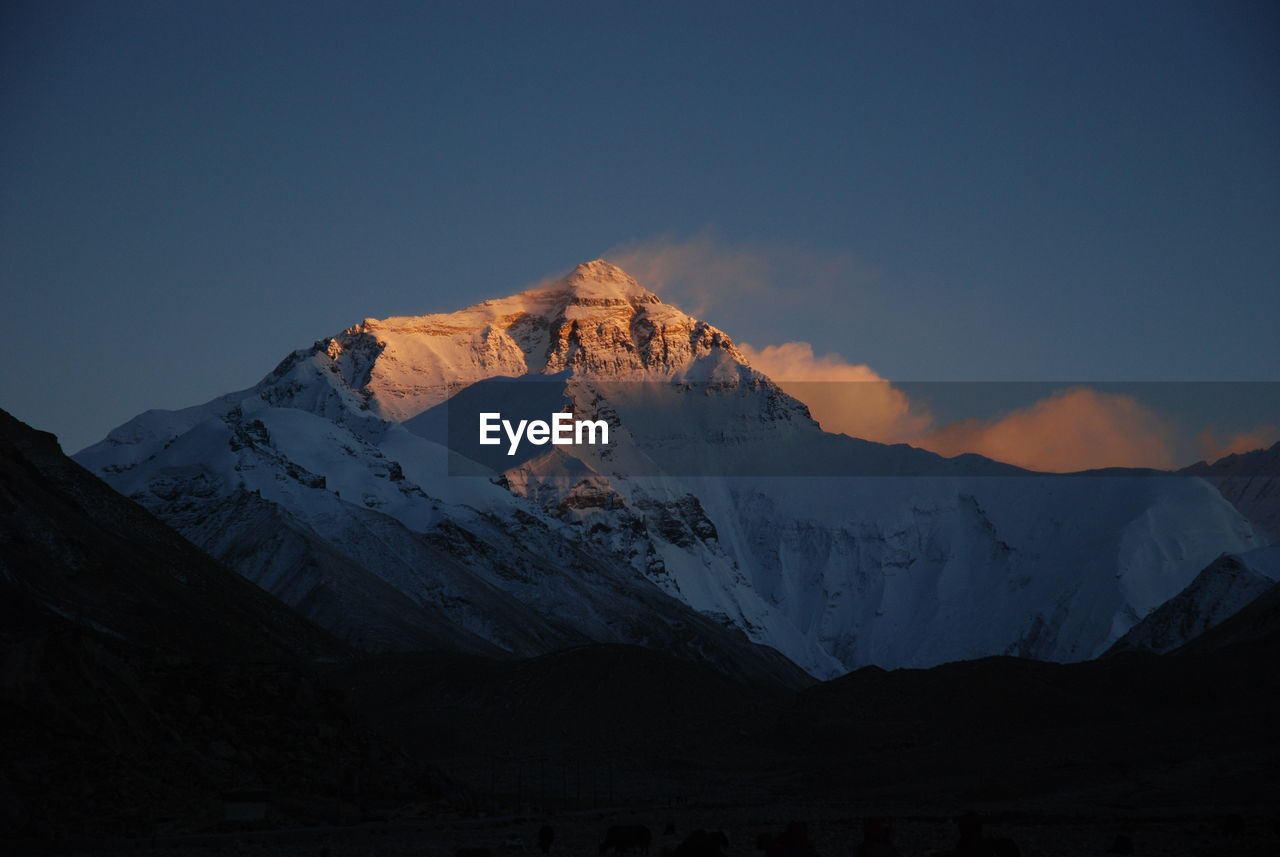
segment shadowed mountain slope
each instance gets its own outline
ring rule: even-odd
[[[1128,651],[1168,652],[1194,640],[1241,610],[1274,586],[1280,574],[1280,546],[1270,546],[1239,555],[1223,555],[1208,566],[1184,590],[1148,615],[1113,646],[1107,654]]]
[[[251,787],[270,794],[272,822],[285,825],[360,818],[360,805],[433,779],[349,721],[345,699],[318,684],[307,661],[344,657],[347,649],[249,582],[214,561],[61,454],[55,438],[0,414],[0,836],[48,839],[217,828],[223,817],[223,793]]]
[[[340,654],[344,649],[318,628],[281,605],[268,594],[216,562],[135,503],[123,497],[61,453],[55,436],[34,430],[0,410],[0,589],[10,632],[24,624],[90,629],[107,637],[186,658],[232,661]]]

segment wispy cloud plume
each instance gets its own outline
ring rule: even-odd
[[[1174,453],[1175,429],[1166,419],[1131,396],[1099,392],[1085,387],[1062,391],[991,420],[967,420],[941,427],[919,439],[919,445],[947,456],[974,453],[1027,468],[1047,472],[1067,472],[1106,467],[1146,467],[1166,469],[1176,466]]]
[[[819,302],[824,296],[843,292],[851,286],[875,279],[876,272],[849,253],[833,253],[786,245],[756,246],[724,242],[708,229],[689,237],[660,236],[619,244],[602,255],[629,273],[645,286],[660,294],[663,299],[697,316],[719,314],[746,304],[759,305],[803,293],[807,301]]]
[[[742,342],[738,345],[752,366],[771,378],[786,392],[807,404],[812,415],[826,430],[880,442],[891,443],[915,439],[924,433],[932,423],[931,416],[913,408],[908,396],[866,365],[850,363],[837,354],[831,353],[818,357],[808,342],[789,342],[758,348]]]
[[[707,233],[683,240],[657,238],[623,244],[607,252],[605,258],[622,268],[647,287],[661,294],[665,300],[695,315],[704,315],[727,299],[761,295],[772,289],[769,274],[770,263],[761,253],[743,248],[731,248],[718,243]]]
[[[973,419],[939,425],[928,409],[865,364],[852,364],[836,354],[816,355],[808,342],[791,342],[759,348],[744,344],[740,345],[751,365],[770,377],[786,392],[805,402],[824,430],[885,443],[907,442],[948,456],[974,453],[1037,471],[1068,472],[1108,467],[1147,467],[1165,469],[1176,466],[1174,426],[1161,415],[1130,396],[1077,388],[1061,391],[1022,408],[988,419]],[[1241,437],[1236,445],[1243,446],[1249,442]]]
[[[1038,471],[1067,472],[1107,467],[1176,468],[1190,446],[1198,446],[1206,460],[1270,445],[1280,438],[1280,427],[1272,426],[1224,437],[1206,430],[1193,441],[1169,419],[1132,396],[1075,386],[995,417],[939,424],[927,407],[867,365],[850,361],[837,353],[817,354],[809,341],[792,341],[755,346],[740,344],[750,363],[804,403],[825,430],[885,443],[907,442],[949,456],[972,452]],[[760,330],[760,313],[797,302],[807,307],[849,305],[850,292],[872,285],[879,273],[849,254],[825,253],[796,247],[731,244],[709,229],[690,237],[661,236],[621,244],[602,254],[669,302],[731,330]]]

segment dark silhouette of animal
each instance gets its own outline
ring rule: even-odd
[[[891,828],[887,822],[881,819],[869,819],[863,823],[863,841],[858,846],[856,853],[857,857],[901,857],[901,853],[891,842],[892,835]]]
[[[616,855],[622,855],[630,852],[648,855],[652,838],[649,828],[643,825],[617,825],[609,828],[604,839],[599,848],[599,854],[604,855],[611,852]]]
[[[694,830],[685,839],[672,853],[673,857],[722,857],[729,844],[727,835],[721,831]]]
[[[539,829],[537,840],[539,850],[545,855],[549,853],[555,837],[554,827],[548,825],[544,825]]]
[[[776,837],[766,833],[761,835],[757,840],[757,848],[765,853],[765,857],[819,857],[809,840],[807,824],[796,821],[791,821],[781,834]]]

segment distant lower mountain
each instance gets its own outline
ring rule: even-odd
[[[1280,546],[1273,546],[1238,555],[1224,555],[1205,568],[1184,590],[1151,613],[1135,626],[1109,650],[1107,654],[1128,651],[1168,652],[1183,646],[1237,613],[1273,587],[1280,578]]]
[[[1202,655],[1223,651],[1258,651],[1273,659],[1280,656],[1280,584],[1275,584],[1227,620],[1197,637],[1184,646],[1179,651],[1191,654]],[[1271,665],[1265,668],[1270,676],[1276,673]]]

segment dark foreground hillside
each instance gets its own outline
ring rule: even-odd
[[[1103,806],[1139,812],[1272,812],[1280,761],[1280,676],[1278,672],[1280,588],[1257,605],[1215,629],[1212,648],[1194,646],[1166,656],[1132,655],[1068,666],[1001,657],[891,673],[871,667],[797,693],[740,685],[703,667],[636,648],[593,646],[530,660],[505,663],[462,663],[453,659],[409,656],[346,669],[342,685],[376,731],[398,736],[415,754],[435,759],[477,787],[492,787],[507,806],[529,803],[551,807],[583,805],[574,784],[579,776],[594,784],[587,805],[602,788],[615,796],[655,803],[690,795],[726,800],[831,801],[882,806],[900,812],[943,810],[969,804],[1080,812]],[[1257,629],[1268,621],[1273,629],[1259,637]]]
[[[591,645],[519,661],[441,652],[358,659],[267,595],[228,571],[62,456],[54,440],[1,415],[0,439],[0,851],[315,854],[451,854],[465,845],[515,853],[532,848],[542,823],[558,830],[554,854],[596,854],[608,826],[639,823],[652,829],[653,851],[674,850],[694,827],[729,829],[727,855],[755,855],[756,836],[804,820],[817,854],[854,854],[867,818],[889,816],[902,854],[927,854],[956,844],[956,815],[983,812],[989,830],[1022,843],[1024,854],[1102,854],[1121,836],[1135,840],[1138,854],[1270,854],[1280,842],[1275,784],[1280,780],[1280,679],[1280,587],[1181,650],[1162,656],[1123,655],[1071,666],[996,657],[923,670],[864,670],[798,691],[789,684],[753,684],[701,663],[638,647]]]
[[[958,844],[957,816],[981,812],[989,835],[1019,843],[1021,854],[1271,855],[1280,852],[1280,747],[1276,724],[1280,723],[1280,591],[1279,587],[1184,650],[1166,655],[1124,655],[1072,666],[996,657],[913,671],[866,669],[798,693],[738,684],[706,668],[638,648],[591,646],[526,661],[492,663],[437,656],[408,656],[336,669],[334,676],[375,732],[399,738],[410,755],[439,764],[483,795],[490,820],[426,820],[411,830],[383,829],[389,853],[451,854],[454,847],[478,845],[495,849],[530,838],[542,820],[557,823],[567,853],[591,854],[612,823],[640,824],[676,833],[654,842],[671,854],[694,828],[735,830],[727,854],[754,855],[757,837],[803,819],[819,855],[853,855],[869,819],[891,818],[900,854],[942,853]]]
[[[360,804],[405,800],[404,794],[438,797],[450,787],[428,770],[413,765],[351,721],[344,699],[317,681],[311,661],[344,657],[345,649],[252,584],[217,564],[146,512],[63,456],[53,436],[39,433],[0,411],[0,782],[0,836],[14,840],[54,840],[215,827],[224,823],[226,794],[238,792],[268,793],[281,823],[296,824],[361,818]]]

